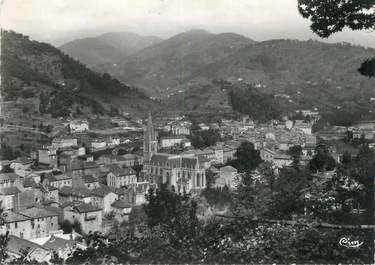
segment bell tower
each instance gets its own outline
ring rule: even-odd
[[[151,113],[149,113],[146,126],[145,125],[144,132],[144,138],[143,151],[143,155],[144,163],[149,163],[151,159],[153,154],[157,153],[157,134],[154,129],[152,121]]]

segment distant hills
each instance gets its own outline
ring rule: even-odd
[[[120,59],[131,55],[147,47],[160,43],[163,40],[154,36],[141,36],[135,33],[127,32],[114,32],[112,33],[108,33],[95,37],[79,39],[71,41],[59,47],[64,53],[68,54],[77,60],[90,67],[95,67],[106,63],[111,64],[115,63]]]
[[[120,82],[109,75],[95,72],[62,52],[58,49],[48,44],[30,40],[29,37],[12,31],[2,31],[2,50],[1,54],[2,100],[7,101],[19,101],[23,99],[38,103],[38,111],[42,114],[50,114],[54,117],[75,116],[84,116],[89,114],[114,115],[123,112],[143,114],[158,105],[136,89]]]
[[[174,36],[155,45],[150,46],[117,62],[116,65],[110,64],[102,65],[96,69],[102,72],[107,72],[112,74],[122,80],[128,80],[131,84],[136,84],[152,95],[160,97],[188,87],[191,82],[198,81],[199,83],[199,78],[194,78],[201,69],[210,64],[214,64],[233,54],[239,49],[255,43],[255,41],[243,36],[232,33],[213,34],[203,30],[191,30]]]
[[[104,109],[106,113],[116,110],[132,112],[144,112],[161,106],[162,110],[226,113],[233,112],[233,102],[238,102],[229,96],[239,94],[229,92],[240,88],[245,92],[250,104],[260,97],[272,105],[269,96],[276,97],[280,114],[286,114],[297,109],[317,109],[323,113],[333,114],[337,117],[355,113],[355,119],[370,118],[375,114],[375,78],[370,79],[360,75],[357,69],[364,60],[375,56],[375,50],[351,45],[347,43],[329,44],[316,41],[302,41],[283,39],[258,42],[244,36],[233,33],[214,34],[203,30],[190,30],[163,40],[156,37],[144,37],[131,33],[108,33],[98,37],[76,40],[65,44],[60,48],[70,56],[47,44],[30,41],[27,37],[14,33],[7,33],[3,39],[4,48],[3,62],[6,75],[5,82],[5,98],[16,98],[28,93],[24,87],[35,86],[40,88],[35,94],[40,100],[41,92],[50,94],[49,102],[58,97],[53,94],[64,93],[77,101],[76,93],[84,98],[98,102]],[[92,69],[101,73],[94,72],[71,56],[87,64]],[[68,104],[70,114],[77,104]],[[256,113],[263,113],[258,103]],[[256,88],[256,94],[251,94],[252,87]],[[149,96],[155,97],[160,100],[150,100]]]

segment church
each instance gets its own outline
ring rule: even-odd
[[[159,185],[163,183],[167,183],[168,187],[179,193],[186,192],[199,192],[206,187],[206,169],[210,167],[210,162],[205,157],[193,154],[183,154],[175,155],[177,154],[158,153],[158,146],[157,133],[153,126],[151,114],[150,113],[144,131],[144,139],[143,150],[144,168],[145,174],[149,176]]]

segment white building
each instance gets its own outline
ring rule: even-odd
[[[71,133],[75,133],[84,132],[89,130],[89,124],[87,120],[73,120],[75,121],[70,121],[69,125],[69,129]]]

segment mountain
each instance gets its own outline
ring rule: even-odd
[[[62,52],[58,49],[48,44],[30,40],[27,36],[11,31],[2,31],[1,56],[2,97],[3,101],[14,102],[28,101],[34,103],[36,115],[50,114],[54,117],[72,116],[79,116],[85,114],[92,114],[111,115],[121,112],[135,113],[140,114],[154,108],[158,105],[135,88],[130,87],[113,78],[108,74],[100,74],[89,69],[85,66]]]
[[[157,44],[146,48],[124,59],[116,65],[107,64],[97,68],[102,72],[107,72],[112,74],[122,80],[129,80],[131,84],[139,86],[151,94],[159,96],[165,95],[183,89],[188,85],[192,77],[196,74],[196,70],[207,65],[215,63],[234,53],[239,49],[255,43],[253,40],[237,34],[231,33],[213,34],[203,30],[192,30],[174,36]]]
[[[345,43],[330,44],[312,40],[304,41],[285,39],[255,42],[242,36],[231,33],[219,34],[214,34],[201,30],[194,30],[179,34],[157,44],[146,48],[128,57],[115,67],[111,65],[102,66],[101,71],[110,73],[118,78],[143,89],[151,95],[162,98],[171,106],[181,107],[183,101],[188,110],[201,110],[212,109],[212,105],[207,107],[209,101],[201,101],[202,97],[208,99],[222,94],[221,90],[215,82],[222,81],[231,83],[231,89],[246,84],[254,84],[260,92],[272,95],[282,94],[280,105],[283,110],[291,111],[303,108],[317,108],[322,112],[333,113],[346,111],[360,113],[359,117],[374,115],[375,109],[372,98],[375,98],[375,78],[369,79],[359,74],[357,70],[363,61],[375,56],[375,50]],[[227,102],[232,102],[222,98],[213,102],[225,102],[223,111],[227,109]]]
[[[137,34],[129,32],[114,32],[112,33],[108,33],[95,37],[79,39],[71,41],[59,47],[62,51],[90,67],[94,68],[99,65],[106,64],[106,63],[111,64],[117,63],[119,59],[124,58],[141,50],[149,46],[154,45],[162,41],[160,38],[153,36],[141,36]]]

